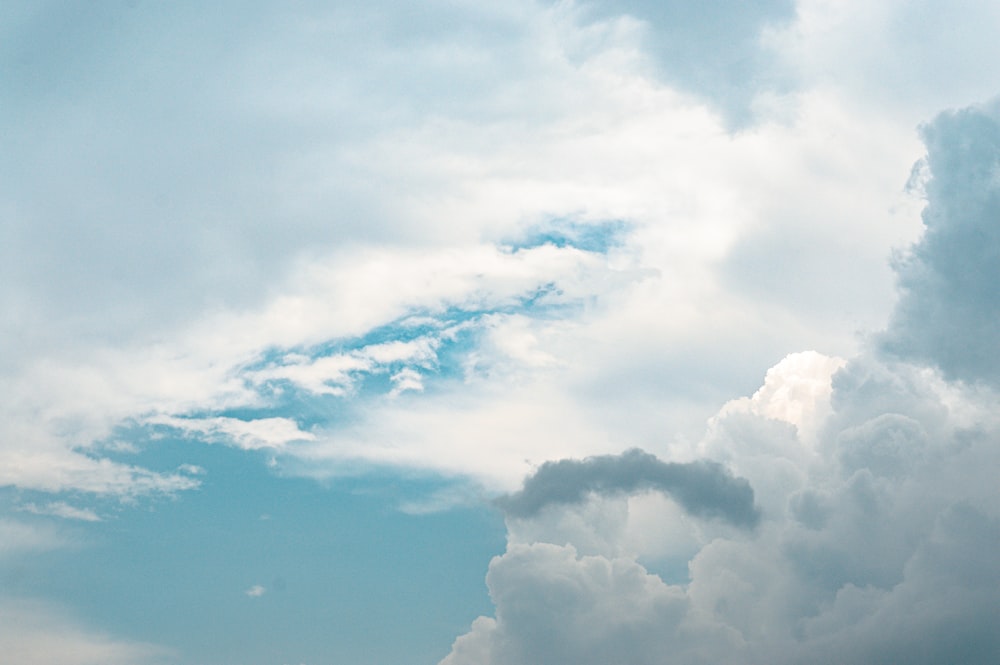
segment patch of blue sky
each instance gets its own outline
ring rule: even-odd
[[[361,352],[370,347],[395,342],[412,342],[423,338],[446,339],[453,334],[466,329],[468,325],[475,325],[484,315],[521,313],[539,316],[553,313],[561,304],[550,297],[558,292],[557,284],[550,282],[541,285],[507,302],[501,303],[484,303],[480,306],[469,304],[465,306],[452,305],[436,310],[425,308],[414,308],[405,315],[385,324],[372,329],[361,336],[331,339],[312,346],[274,347],[263,352],[258,360],[242,368],[247,371],[259,370],[282,363],[292,354],[313,359],[355,352]]]
[[[543,223],[531,226],[520,237],[507,239],[503,244],[514,252],[550,244],[559,248],[571,247],[584,251],[603,254],[624,243],[624,238],[633,226],[622,220],[607,220],[596,222],[581,221],[569,218],[554,218]]]
[[[414,368],[429,381],[449,380],[460,376],[462,364],[457,357],[474,351],[482,331],[482,322],[489,316],[522,314],[533,318],[554,319],[566,316],[580,307],[580,303],[565,300],[557,283],[545,283],[508,303],[482,308],[451,307],[437,314],[427,311],[416,311],[358,337],[334,339],[309,347],[271,348],[257,361],[241,369],[246,376],[299,362],[309,362],[337,356],[367,357],[367,352],[377,347],[393,343],[426,341],[433,352],[433,357],[402,358],[384,362],[372,362],[361,367],[346,370],[330,387],[341,387],[335,398],[354,398],[389,392],[393,387],[391,376],[405,368]],[[309,392],[288,378],[273,378],[254,386],[274,407],[261,409],[231,409],[219,415],[253,411],[259,415],[291,406]]]
[[[450,307],[440,312],[417,310],[357,337],[333,339],[310,347],[270,348],[257,361],[236,370],[257,398],[248,403],[218,409],[206,408],[168,415],[173,419],[190,420],[193,426],[185,433],[178,420],[144,422],[142,417],[123,423],[101,447],[103,455],[116,444],[127,444],[121,454],[108,456],[127,463],[128,447],[144,448],[157,439],[174,436],[206,443],[239,443],[228,439],[224,428],[193,422],[213,418],[230,418],[246,422],[269,418],[284,418],[294,423],[306,436],[318,429],[333,431],[359,422],[366,406],[374,400],[412,398],[415,393],[435,394],[453,388],[456,381],[465,380],[472,359],[491,321],[498,316],[522,315],[537,319],[563,319],[582,304],[563,297],[557,282],[545,283],[505,303],[484,307]],[[396,353],[383,353],[392,344],[410,344],[413,348]],[[324,359],[343,359],[327,369],[315,364]],[[303,369],[306,376],[295,373]]]
[[[432,665],[446,655],[452,641],[476,616],[492,612],[482,575],[482,563],[503,551],[505,539],[501,515],[486,505],[464,505],[445,512],[416,515],[393,507],[447,486],[451,482],[428,474],[408,474],[376,469],[364,476],[333,478],[324,482],[277,475],[254,454],[221,446],[194,446],[180,438],[162,438],[134,455],[136,462],[148,468],[171,469],[193,464],[205,470],[200,487],[178,499],[150,496],[119,511],[99,505],[104,521],[68,523],[55,517],[29,515],[34,521],[54,523],[68,533],[75,546],[51,549],[0,567],[0,585],[9,595],[55,600],[94,625],[122,637],[165,645],[176,651],[179,663],[300,663],[341,662],[359,665],[394,662]]]

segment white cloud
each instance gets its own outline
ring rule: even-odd
[[[258,585],[253,585],[244,592],[248,597],[255,598],[259,597],[265,594],[266,590],[264,586]]]
[[[415,340],[390,342],[369,345],[350,352],[312,358],[298,354],[286,354],[280,363],[246,373],[248,379],[255,384],[284,380],[312,393],[343,396],[350,392],[357,374],[385,371],[385,366],[395,363],[407,363],[422,367],[432,367],[436,362],[436,351],[440,340],[433,338],[420,338]],[[419,376],[411,369],[405,367],[403,377]]]
[[[913,126],[945,108],[966,105],[991,97],[997,92],[994,82],[981,75],[981,64],[996,58],[1000,53],[992,34],[1000,22],[1000,13],[995,3],[985,0],[951,3],[934,0],[907,1],[893,0],[876,4],[854,1],[798,0],[795,21],[765,33],[767,40],[787,68],[796,74],[801,85],[836,88],[866,105],[890,109],[899,120]]]
[[[301,430],[293,420],[277,417],[246,420],[229,417],[195,418],[183,418],[168,416],[153,416],[144,420],[143,424],[163,426],[178,430],[190,437],[199,437],[207,441],[221,440],[237,447],[249,450],[265,448],[280,448],[291,442],[298,441],[308,441],[316,438],[313,434]],[[184,469],[191,472],[191,465],[185,465]]]
[[[158,646],[120,639],[84,626],[53,606],[36,601],[7,598],[0,605],[0,651],[9,662],[27,665],[150,665],[174,661],[170,652]]]
[[[22,510],[32,513],[42,515],[50,515],[66,519],[77,520],[92,522],[101,521],[100,516],[90,509],[76,507],[60,501],[39,505],[29,503],[22,506]]]
[[[880,352],[862,351],[858,333],[882,328],[896,296],[888,252],[919,237],[922,199],[901,190],[922,149],[914,127],[944,108],[985,99],[997,91],[983,64],[998,61],[996,2],[805,0],[732,14],[727,22],[663,21],[650,3],[623,17],[623,6],[525,1],[256,10],[234,25],[223,12],[204,14],[204,32],[190,35],[187,10],[153,18],[137,6],[119,32],[103,34],[85,68],[45,21],[17,23],[31,38],[12,41],[11,99],[0,203],[5,222],[0,253],[0,485],[55,493],[73,491],[126,496],[193,489],[201,472],[189,464],[163,474],[102,456],[142,450],[144,441],[121,441],[123,424],[169,427],[197,439],[274,452],[270,463],[284,471],[325,477],[373,463],[430,469],[508,492],[547,460],[613,453],[636,445],[678,462],[709,456],[751,481],[765,520],[753,535],[729,532],[692,518],[659,494],[599,499],[510,525],[510,548],[490,569],[498,617],[478,620],[448,662],[609,661],[612,646],[635,661],[796,662],[824,651],[865,661],[893,649],[911,662],[948,660],[928,641],[967,629],[979,645],[994,646],[981,618],[995,598],[952,571],[970,568],[991,581],[997,568],[974,555],[996,545],[995,280],[994,232],[995,140],[982,140],[983,110],[952,115],[929,126],[928,221],[957,209],[978,213],[923,236],[902,271],[904,295]],[[622,222],[605,252],[552,243],[515,249],[525,236],[567,226]],[[705,57],[659,77],[657,44],[671,46],[698,34]],[[352,409],[350,419],[301,424],[294,391]],[[13,552],[56,547],[59,533],[5,520]],[[748,106],[755,118],[736,129],[703,99]],[[49,46],[51,72],[16,52],[22,42]],[[444,494],[403,506],[416,513],[461,500]],[[86,519],[87,512],[54,500],[38,510]],[[556,615],[541,589],[581,603]],[[162,46],[177,43],[179,58],[163,60]],[[672,566],[669,585],[649,571]],[[943,270],[965,262],[962,280]],[[675,568],[689,560],[689,583]],[[264,414],[235,419],[235,408]]]
[[[475,662],[485,665],[511,665],[528,662],[572,662],[584,665],[623,661],[639,665],[663,662],[665,656],[676,662],[740,662],[730,660],[743,644],[737,632],[706,617],[692,615],[688,598],[681,587],[668,585],[630,559],[578,556],[572,545],[512,545],[504,556],[493,559],[487,581],[498,612],[495,620],[481,618],[473,625],[473,631],[457,641],[453,653],[442,661],[442,665],[462,665]]]
[[[50,446],[50,450],[35,450],[29,449],[0,451],[0,485],[14,486],[50,492],[73,490],[103,494],[111,494],[125,497],[151,493],[171,493],[196,488],[199,482],[187,475],[158,473],[142,468],[93,457],[57,446]]]
[[[522,460],[616,451],[626,442],[653,450],[665,438],[696,436],[702,421],[789,348],[818,348],[845,356],[855,349],[854,331],[879,325],[891,296],[891,276],[882,261],[891,245],[916,233],[915,211],[900,193],[898,177],[920,153],[911,129],[828,89],[807,86],[776,101],[789,113],[731,134],[712,109],[656,79],[638,35],[649,28],[623,17],[595,18],[572,4],[505,3],[460,14],[469,31],[440,32],[431,18],[417,21],[434,40],[392,40],[396,18],[373,11],[362,42],[344,27],[362,19],[346,10],[310,17],[294,14],[270,21],[275,41],[234,44],[233,56],[204,73],[207,81],[224,81],[239,105],[213,98],[203,105],[206,127],[233,128],[197,145],[205,169],[195,181],[149,169],[130,152],[132,134],[161,136],[145,126],[144,98],[136,98],[116,128],[95,120],[106,139],[110,173],[129,163],[165,187],[174,203],[164,212],[133,191],[111,194],[135,179],[77,175],[66,191],[96,187],[129,206],[102,211],[100,232],[123,240],[81,257],[55,233],[41,237],[32,220],[40,204],[28,191],[6,192],[32,245],[10,250],[38,259],[7,280],[4,293],[43,303],[9,332],[25,352],[5,365],[3,456],[29,459],[41,451],[68,468],[123,423],[268,406],[261,388],[285,382],[324,397],[353,398],[359,375],[389,371],[390,395],[418,399],[429,416],[414,430],[409,404],[364,404],[362,411],[386,430],[379,446],[358,445],[355,432],[332,431],[349,455],[473,474],[510,487],[526,469]],[[572,305],[557,314],[503,314],[480,321],[488,330],[466,361],[473,374],[458,419],[481,436],[503,419],[506,440],[485,445],[481,459],[467,453],[445,414],[452,390],[426,390],[441,336],[373,343],[362,349],[306,355],[307,351],[414,316],[435,318],[452,308],[500,309],[550,285],[539,305]],[[627,222],[607,255],[548,245],[512,251],[502,246],[552,219]],[[182,481],[112,466],[121,483],[63,474],[7,473],[0,482],[30,487],[123,491],[128,483],[179,487]],[[310,455],[322,456],[322,432],[248,432],[235,422],[208,420],[201,432],[252,448],[318,436]],[[788,259],[785,237],[804,258],[794,280],[759,269]],[[233,154],[250,154],[262,173],[217,168]],[[94,152],[63,134],[68,164]],[[345,72],[327,49],[349,49],[360,65]],[[548,434],[568,428],[580,444],[550,446]],[[266,129],[278,121],[292,132],[270,142]],[[261,124],[250,147],[237,127]],[[54,99],[51,118],[78,110]],[[530,402],[557,396],[548,415]],[[88,285],[85,294],[64,297],[70,283]],[[786,233],[808,218],[808,235]],[[338,117],[359,131],[334,132]],[[441,81],[466,81],[467,87],[443,89]],[[180,146],[197,139],[163,133]],[[408,83],[415,71],[429,88]],[[149,218],[149,228],[125,224]],[[591,428],[565,424],[584,418]]]
[[[51,550],[66,546],[70,541],[61,531],[52,525],[35,523],[29,524],[22,521],[0,518],[0,558],[16,556],[28,553]]]
[[[594,497],[584,504],[549,508],[533,518],[508,519],[508,549],[492,562],[487,580],[496,609],[495,618],[480,618],[442,663],[607,662],[619,656],[635,663],[659,663],[667,652],[675,662],[801,662],[812,654],[849,654],[853,663],[906,656],[908,662],[935,663],[959,646],[946,636],[964,624],[969,638],[960,648],[964,662],[988,663],[997,639],[983,619],[984,608],[997,603],[998,563],[989,555],[1000,543],[1000,508],[990,481],[1000,460],[995,444],[1000,435],[1000,422],[990,409],[997,396],[940,382],[933,374],[914,372],[906,366],[880,366],[879,381],[896,381],[900,389],[880,404],[868,404],[873,359],[856,359],[867,371],[843,367],[829,390],[818,390],[820,377],[843,363],[812,354],[798,354],[778,363],[755,398],[728,404],[695,451],[725,454],[735,471],[748,477],[764,509],[762,525],[753,532],[713,529],[709,523],[685,524],[662,503]],[[833,406],[811,445],[800,440],[793,428],[779,429],[767,409],[778,404],[782,413],[805,414],[830,401]],[[964,416],[957,422],[928,402],[964,402]],[[678,577],[674,586],[649,571],[640,560]],[[963,421],[975,412],[976,429],[970,430]],[[689,579],[675,571],[686,560]],[[810,454],[792,454],[796,445],[809,448]]]

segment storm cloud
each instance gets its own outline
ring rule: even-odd
[[[623,494],[652,490],[664,492],[672,497],[690,514],[701,517],[719,518],[741,527],[753,527],[759,522],[759,513],[754,504],[754,491],[747,480],[733,477],[722,465],[711,461],[698,461],[686,463],[665,462],[639,449],[631,449],[619,455],[594,456],[581,460],[567,459],[545,463],[532,475],[526,479],[521,490],[497,499],[497,503],[510,517],[531,517],[548,505],[578,503],[591,493],[606,495]]]

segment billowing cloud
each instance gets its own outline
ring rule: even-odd
[[[526,479],[521,490],[497,499],[497,503],[510,517],[527,517],[537,513],[548,505],[578,503],[591,493],[610,495],[655,490],[667,493],[693,515],[720,518],[744,527],[754,526],[760,517],[754,504],[754,490],[745,479],[732,477],[720,464],[708,461],[684,463],[669,463],[641,450],[633,449],[618,455],[595,456],[582,460],[562,460],[544,463],[536,472]]]
[[[922,129],[928,151],[926,159],[918,166],[928,203],[923,215],[925,234],[900,260],[897,268],[902,295],[893,315],[891,326],[882,339],[882,347],[894,355],[939,367],[946,377],[1000,385],[1000,360],[995,341],[1000,338],[1000,277],[1000,224],[997,219],[1000,196],[1000,105],[994,104],[944,113]]]
[[[993,180],[1000,156],[994,113],[973,109],[944,115],[928,127],[927,232],[899,266],[901,299],[888,328],[873,345],[846,361],[812,352],[790,355],[768,372],[764,385],[751,397],[734,400],[721,409],[700,441],[672,445],[674,459],[710,458],[721,461],[751,487],[762,508],[756,530],[711,534],[679,528],[667,511],[661,524],[642,518],[644,526],[688,541],[687,575],[666,581],[654,538],[634,539],[635,505],[614,496],[614,489],[641,487],[646,478],[636,467],[666,465],[642,453],[545,464],[520,492],[500,501],[508,510],[508,548],[491,562],[487,579],[496,615],[478,619],[441,663],[448,665],[514,665],[525,662],[662,663],[666,653],[676,663],[908,662],[926,664],[950,660],[987,665],[998,650],[995,607],[1000,603],[1000,509],[994,477],[1000,465],[1000,434],[993,349],[997,337],[996,262],[990,262],[1000,244],[996,230]]]
[[[578,555],[574,547],[542,543],[512,546],[504,556],[493,560],[486,580],[497,608],[496,618],[479,618],[470,633],[457,641],[452,652],[441,665],[503,665],[536,662],[600,665],[613,662],[653,665],[668,657],[674,662],[726,662],[741,646],[738,632],[691,616],[691,603],[681,587],[668,585],[632,560]]]
[[[586,461],[551,468],[577,471],[576,482],[553,486],[536,500],[547,507],[548,517],[509,517],[508,551],[493,561],[487,578],[496,615],[479,619],[443,663],[508,665],[539,660],[598,663],[622,653],[632,663],[660,663],[667,648],[674,662],[795,663],[819,653],[819,662],[837,662],[846,652],[853,662],[938,662],[953,648],[969,663],[989,663],[996,645],[991,608],[1000,602],[1000,565],[991,554],[1000,544],[1000,508],[993,488],[1000,424],[991,407],[994,399],[943,381],[933,373],[859,357],[834,376],[827,419],[814,445],[798,438],[793,428],[784,431],[785,444],[767,446],[750,434],[774,432],[775,418],[743,412],[721,416],[706,438],[718,440],[733,465],[769,498],[756,530],[706,535],[676,527],[670,514],[660,509],[661,522],[643,520],[644,527],[690,541],[686,578],[669,583],[653,571],[662,565],[649,543],[632,536],[633,504],[582,511],[575,504],[588,480]],[[802,381],[786,370],[787,384],[772,374],[771,388],[791,388]],[[887,401],[871,403],[870,392],[876,378]],[[812,453],[789,457],[784,446],[814,447]],[[620,500],[594,493],[588,500],[594,506]],[[579,528],[579,519],[590,520],[591,530]],[[518,523],[521,519],[534,520],[529,529]]]

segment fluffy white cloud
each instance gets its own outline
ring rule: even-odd
[[[732,466],[749,479],[764,509],[762,523],[755,531],[713,529],[710,523],[687,529],[676,511],[596,494],[583,504],[551,505],[533,517],[508,517],[508,551],[493,561],[487,580],[496,609],[495,617],[479,619],[468,634],[458,639],[445,663],[604,662],[618,658],[637,663],[660,662],[666,652],[678,663],[727,662],[800,662],[811,654],[834,654],[819,662],[836,662],[845,652],[857,663],[899,659],[932,664],[953,651],[971,663],[988,663],[996,646],[987,608],[996,604],[1000,566],[990,554],[1000,543],[1000,510],[991,481],[1000,459],[995,443],[1000,437],[1000,423],[990,409],[997,396],[946,384],[930,373],[860,358],[861,373],[848,365],[837,374],[824,406],[830,413],[813,444],[799,439],[794,428],[774,429],[777,421],[763,413],[740,413],[734,425],[731,404],[695,451],[725,451]],[[801,390],[803,381],[788,369],[804,362],[794,355],[773,370],[760,394],[793,395],[805,410],[817,408],[816,390]],[[893,378],[902,389],[889,397],[892,407],[874,416],[867,401],[872,373],[884,383]],[[954,420],[942,404],[963,401],[965,414]],[[814,365],[838,366],[842,363],[809,355]],[[678,555],[687,563],[687,575],[677,576]],[[798,444],[810,454],[790,455],[787,451]],[[676,577],[670,585],[650,569]],[[663,536],[675,539],[671,550],[661,545]],[[637,525],[654,533],[635,538]],[[962,641],[947,638],[961,626]]]
[[[676,663],[915,662],[991,663],[998,646],[994,609],[1000,601],[1000,563],[993,554],[1000,545],[1000,505],[995,490],[995,472],[1000,466],[1000,431],[992,364],[960,362],[994,352],[995,276],[989,260],[997,248],[994,219],[984,213],[992,190],[975,185],[984,166],[998,160],[992,117],[974,110],[942,116],[926,130],[931,136],[968,122],[956,146],[930,144],[932,165],[954,159],[956,163],[928,182],[927,232],[913,250],[915,258],[899,267],[904,293],[888,330],[868,349],[847,361],[811,352],[789,355],[768,372],[763,386],[750,397],[731,401],[712,419],[701,442],[671,447],[674,457],[724,460],[734,474],[747,479],[762,510],[758,528],[712,534],[677,527],[676,507],[694,517],[699,513],[679,499],[662,524],[631,514],[633,503],[619,498],[609,503],[599,492],[566,508],[550,500],[543,514],[508,516],[508,550],[492,562],[487,580],[496,609],[495,618],[479,619],[442,663],[611,662],[661,663],[665,653]],[[595,463],[566,461],[541,467],[524,484],[523,496],[546,484],[553,469],[578,470],[561,476],[560,496],[578,497],[597,486],[586,472]],[[959,281],[965,286],[957,305],[966,317],[959,357],[938,333],[952,321],[928,316],[926,311],[953,305],[936,286]],[[634,538],[635,522],[686,541],[686,547],[662,548],[662,537]],[[659,566],[676,577],[676,557],[687,553],[687,576],[671,585],[649,570]],[[978,239],[976,251],[962,252],[967,234]],[[921,339],[926,356],[905,345]],[[662,612],[668,596],[673,610]],[[650,469],[663,463],[646,459]],[[706,642],[718,651],[704,653]]]
[[[681,587],[668,585],[631,559],[579,555],[571,545],[561,546],[541,543],[529,545],[513,545],[504,556],[493,560],[487,579],[497,610],[497,619],[478,619],[471,633],[457,640],[453,653],[442,661],[442,665],[461,665],[474,662],[491,665],[511,665],[529,662],[571,662],[591,665],[622,661],[640,665],[662,663],[665,656],[677,662],[718,662],[738,651],[741,641],[737,632],[691,612],[690,601]]]

